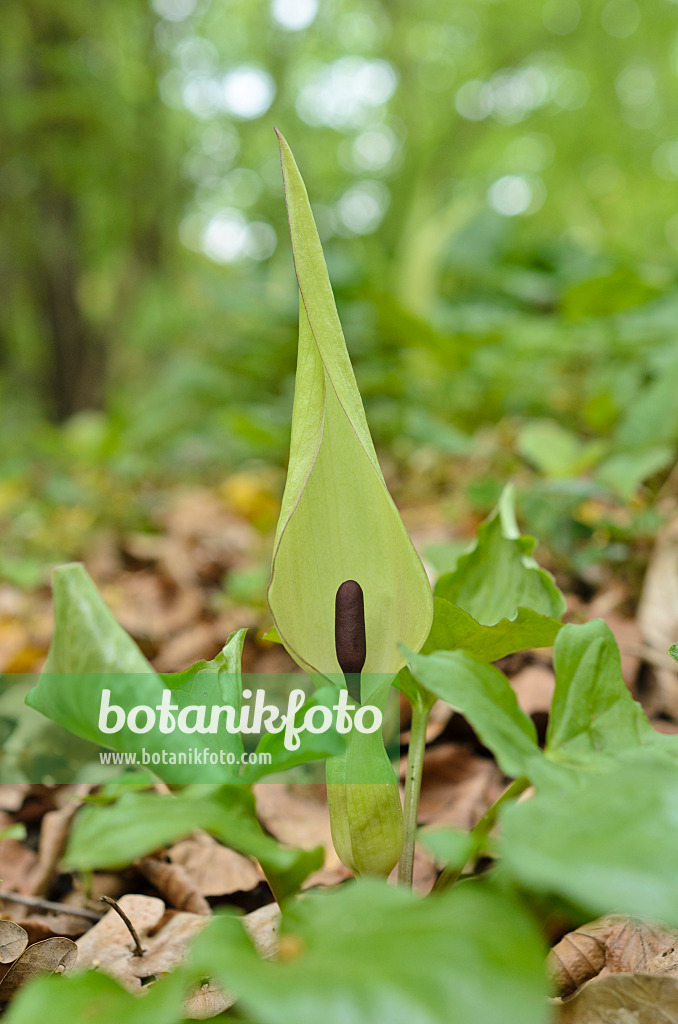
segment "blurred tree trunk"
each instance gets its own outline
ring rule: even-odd
[[[42,198],[42,221],[44,232],[41,249],[35,272],[35,290],[43,320],[48,353],[44,384],[48,410],[60,422],[82,409],[101,409],[104,400],[107,363],[107,348],[105,335],[87,322],[79,302],[77,291],[80,273],[76,217],[73,200],[67,195],[51,194]]]

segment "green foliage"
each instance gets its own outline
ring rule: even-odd
[[[559,895],[582,907],[588,918],[614,910],[678,925],[678,885],[672,864],[678,831],[674,807],[678,798],[678,768],[668,760],[643,754],[621,762],[610,772],[577,776],[566,786],[543,787],[532,800],[507,808],[502,817],[502,834],[499,846],[505,870],[531,890]]]
[[[534,724],[520,709],[514,692],[503,672],[463,651],[439,651],[430,655],[410,655],[409,664],[414,677],[430,693],[452,705],[465,715],[478,734],[481,740],[495,755],[499,764],[506,773],[513,776],[530,775],[532,762],[540,756]]]
[[[256,747],[256,754],[270,754],[270,764],[265,764],[261,759],[244,767],[241,778],[243,782],[253,783],[269,774],[283,772],[312,761],[340,755],[346,747],[346,737],[332,728],[322,733],[303,732],[299,736],[300,746],[295,750],[290,750],[285,747],[283,733],[264,733]],[[295,715],[295,727],[302,722],[307,711],[314,706],[322,705],[331,709],[337,703],[337,689],[333,684],[315,690]]]
[[[128,992],[105,974],[89,971],[84,973],[64,977],[52,976],[38,978],[21,990],[6,1012],[5,1019],[9,1024],[33,1024],[37,1020],[48,1018],[55,1024],[72,1024],[76,1022],[95,1022],[99,1024],[117,1024],[123,1019],[129,1024],[156,1024],[160,1019],[165,1024],[180,1024],[184,1019],[182,1000],[186,981],[178,974],[170,975],[151,987],[143,998]]]
[[[134,642],[116,621],[102,600],[82,565],[58,567],[54,574],[55,630],[49,654],[37,686],[30,691],[26,699],[29,705],[72,733],[99,745],[103,738],[98,725],[103,690],[108,688],[115,697],[110,700],[127,710],[140,704],[154,708],[161,702],[163,690],[169,688],[178,707],[231,704],[239,710],[241,702],[240,661],[246,630],[240,630],[231,637],[221,653],[210,663],[203,661],[180,673],[162,676],[155,673]],[[116,751],[140,754],[144,750],[161,752],[166,744],[165,738],[156,728],[150,733],[136,734],[125,724],[120,731],[106,736],[107,746]],[[231,765],[204,765],[204,781],[223,782],[238,775],[238,763]],[[190,766],[164,764],[159,772],[168,783],[186,781],[195,774]],[[223,732],[219,741],[221,749],[237,757],[244,751],[240,734]],[[173,751],[186,753],[195,747],[195,736],[176,731]]]
[[[110,806],[89,805],[79,813],[65,855],[66,863],[79,870],[107,867],[120,867],[193,832],[199,828],[208,831],[226,845],[259,860],[276,897],[280,900],[297,891],[304,879],[321,865],[323,858],[322,848],[306,851],[281,846],[263,831],[256,818],[254,798],[247,787],[226,785],[217,787],[190,786],[171,797],[156,793],[134,792],[124,794]]]
[[[210,974],[239,995],[246,1010],[261,1024],[316,1024],[319,1019],[336,1024],[350,1019],[355,1024],[372,1024],[376,1017],[397,1024],[447,1024],[451,1018],[474,1024],[500,1019],[507,1024],[543,1024],[545,1016],[541,943],[532,922],[515,901],[486,886],[466,886],[441,898],[422,901],[409,893],[374,882],[358,882],[327,895],[311,895],[290,907],[283,917],[281,948],[285,951],[275,963],[260,960],[236,917],[221,917],[212,922],[195,944],[193,958],[196,968]]]
[[[538,566],[532,555],[536,543],[534,539],[520,535],[516,524],[512,488],[506,488],[498,506],[486,523],[479,528],[476,543],[472,551],[460,557],[455,570],[440,577],[435,588],[436,595],[461,608],[482,624],[492,626],[504,617],[513,617],[519,608],[527,608],[542,615],[560,618],[565,609],[565,602],[550,574]]]
[[[440,576],[435,586],[434,615],[430,632],[421,654],[461,649],[486,661],[493,661],[527,647],[551,646],[562,624],[557,620],[564,611],[565,602],[550,573],[540,568],[532,556],[535,539],[520,535],[516,524],[513,489],[506,487],[497,507],[486,522],[480,526],[472,550],[459,557],[453,570]],[[437,691],[420,678],[416,682],[407,668],[400,673],[398,685],[413,703],[422,699],[430,705]]]
[[[622,677],[619,650],[609,627],[601,620],[593,620],[585,625],[565,625],[557,638],[554,651],[556,683],[547,733],[547,753],[560,760],[572,763],[594,763],[607,755],[611,757],[642,746],[664,746],[666,739],[652,727],[640,705],[632,697]]]
[[[483,625],[462,608],[454,605],[437,595],[434,599],[434,617],[430,633],[421,653],[429,653],[439,650],[463,649],[487,662],[495,661],[512,653],[534,647],[551,647],[562,625],[558,620],[524,607],[517,608],[512,618],[503,618],[492,625]]]

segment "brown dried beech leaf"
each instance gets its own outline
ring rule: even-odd
[[[556,1024],[678,1024],[678,978],[641,974],[616,974],[590,981],[582,987],[578,993],[560,1005]]]
[[[279,943],[278,937],[280,918],[280,911],[277,903],[270,903],[243,917],[242,921],[260,956],[265,959],[272,957],[278,952]],[[214,1016],[231,1007],[236,1000],[230,992],[222,990],[211,981],[206,981],[188,995],[185,1006],[186,1016],[190,1019],[202,1019]]]
[[[57,873],[59,861],[66,846],[73,818],[82,803],[82,799],[87,796],[92,787],[88,784],[76,787],[63,807],[45,813],[42,819],[37,861],[31,869],[21,889],[24,894],[42,896],[47,893]]]
[[[295,786],[273,783],[261,783],[254,786],[258,818],[265,829],[281,842],[309,849],[322,845],[325,851],[324,865],[305,880],[304,888],[320,885],[334,885],[350,876],[350,870],[344,866],[336,853],[332,840],[328,807],[324,791],[320,797],[313,786],[302,784]]]
[[[118,914],[112,909],[78,941],[79,956],[77,970],[96,969],[112,977],[130,992],[139,993],[144,986],[181,965],[186,959],[192,941],[210,919],[206,916],[185,912],[170,912],[167,916],[163,900],[131,893],[119,899],[119,905],[129,918],[138,934],[144,953],[142,957],[134,954],[134,946],[129,932]],[[229,1003],[223,1003],[216,1012],[221,1012]]]
[[[141,986],[139,975],[135,972],[138,965],[143,962],[142,976],[146,977],[145,957],[134,957],[134,943],[126,926],[115,910],[111,909],[77,942],[79,953],[77,970],[96,968],[118,980],[123,985],[132,991],[138,990]],[[138,935],[143,948],[149,949],[148,933],[159,924],[165,913],[165,904],[160,898],[128,893],[119,900],[119,905],[131,921]]]
[[[196,890],[204,897],[227,895],[234,892],[250,891],[258,885],[263,877],[258,867],[244,856],[223,846],[206,833],[198,832],[192,837],[176,843],[167,851],[167,855],[172,863],[182,867],[193,882]]]
[[[558,994],[566,997],[585,983],[601,974],[634,973],[668,973],[670,967],[678,957],[673,956],[673,947],[678,948],[678,933],[625,915],[606,915],[566,935],[550,952],[547,961],[549,974]]]
[[[177,909],[201,915],[207,915],[211,914],[211,908],[204,896],[200,893],[189,875],[182,866],[152,857],[147,857],[140,860],[137,864],[138,869],[165,899],[169,905]]]
[[[5,1002],[9,1001],[21,985],[37,974],[63,973],[71,969],[76,963],[78,952],[76,944],[70,939],[63,937],[52,937],[27,947],[23,953],[10,969],[0,984],[0,1001]]]
[[[24,928],[14,922],[6,920],[0,920],[0,963],[5,964],[11,963],[17,959],[23,952],[28,944],[28,935]]]

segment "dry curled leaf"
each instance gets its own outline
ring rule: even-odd
[[[112,908],[106,915],[77,941],[79,953],[78,969],[95,968],[113,977],[133,992],[142,986],[138,976],[134,972],[135,962],[145,958],[133,958],[134,944],[126,925]],[[141,941],[142,946],[146,947],[148,933],[159,924],[165,912],[164,902],[158,898],[128,893],[120,899],[119,905],[131,921]]]
[[[17,959],[24,951],[28,942],[28,935],[25,929],[13,922],[8,920],[0,920],[0,963],[5,964],[11,963]]]
[[[674,944],[678,949],[678,933],[625,915],[608,915],[587,924],[567,935],[550,951],[547,961],[549,974],[558,994],[564,996],[570,995],[587,982],[601,974],[634,973],[666,973],[673,960],[667,957],[668,952],[673,950]]]
[[[241,918],[260,956],[265,959],[272,957],[278,952],[279,944],[278,936],[280,919],[280,911],[277,903],[270,903]],[[214,1016],[231,1007],[236,1002],[231,993],[221,989],[210,980],[206,981],[191,992],[186,1000],[185,1009],[186,1016],[190,1019],[203,1019]]]
[[[328,808],[324,791],[319,798],[315,787],[304,784],[295,786],[273,783],[258,783],[254,788],[257,804],[257,814],[263,826],[280,842],[292,844],[309,850],[321,845],[325,852],[324,865],[305,880],[304,888],[317,885],[333,885],[349,877],[351,872],[343,865],[336,852],[332,841]]]
[[[203,895],[199,892],[191,878],[181,865],[146,856],[137,863],[137,867],[158,892],[162,895],[170,906],[182,910],[201,915],[208,915],[212,912],[209,904]]]
[[[21,918],[21,927],[27,932],[29,943],[35,943],[53,936],[64,936],[75,939],[82,935],[92,924],[86,920],[66,913],[61,914],[44,914]]]
[[[2,784],[0,787],[0,809],[9,812],[15,812],[20,809],[31,788],[30,784]]]
[[[172,863],[182,867],[190,878],[197,892],[204,897],[227,895],[236,892],[247,892],[257,887],[263,877],[259,868],[250,860],[238,853],[223,846],[206,833],[197,832],[190,838],[176,843],[167,851],[167,855]]]
[[[35,975],[42,974],[63,973],[71,969],[76,963],[78,952],[76,944],[66,937],[52,937],[27,947],[5,976],[0,985],[0,1001],[6,1002],[11,999],[19,987]]]
[[[647,974],[617,974],[589,981],[576,994],[560,1005],[556,1024],[678,1024],[678,979]]]
[[[66,845],[74,815],[82,804],[82,800],[92,788],[90,785],[77,786],[70,799],[60,808],[46,812],[42,819],[37,859],[20,890],[24,894],[41,896],[47,893],[57,872],[58,864]]]
[[[112,977],[131,992],[139,992],[143,986],[160,975],[169,972],[183,962],[193,939],[208,921],[207,917],[186,912],[166,913],[163,901],[158,898],[129,893],[117,903],[130,920],[138,935],[144,952],[142,956],[136,956],[133,940],[126,926],[115,910],[111,910],[78,941],[79,956],[78,970],[94,968]]]

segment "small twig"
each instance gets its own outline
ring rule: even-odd
[[[135,951],[133,955],[142,957],[144,953],[137,933],[130,919],[115,900],[107,896],[103,895],[99,899],[113,908],[123,921],[128,929],[135,945]]]
[[[31,896],[25,896],[17,893],[0,890],[0,900],[11,902],[31,908],[76,916],[91,921],[98,922],[103,914],[95,910],[74,907]]]

